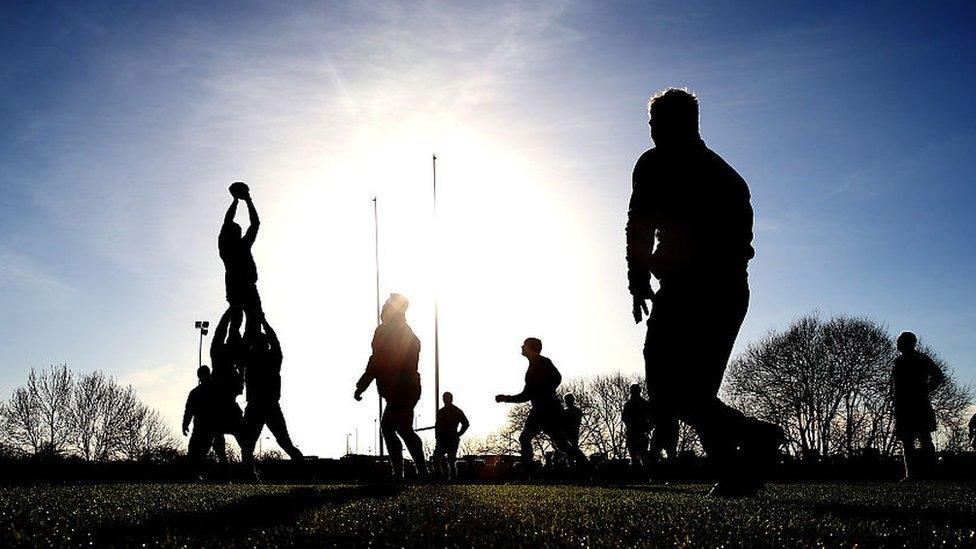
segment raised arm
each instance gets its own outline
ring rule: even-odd
[[[223,314],[215,328],[210,348],[211,356],[224,345],[227,334],[229,324],[231,317],[231,310],[228,308]]]
[[[245,242],[249,245],[253,244],[256,238],[260,223],[256,209],[250,196],[249,195],[244,198],[248,210],[249,218],[249,226],[243,238]]]
[[[280,343],[276,334],[276,333],[267,321],[266,318],[262,318],[262,325],[270,341],[273,348],[280,351]]]
[[[238,203],[238,198],[234,197],[234,198],[225,215],[223,222],[226,225],[234,222],[235,217]]]

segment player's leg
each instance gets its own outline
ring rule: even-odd
[[[413,428],[414,405],[410,405],[409,407],[405,407],[398,421],[397,430],[414,462],[418,473],[422,477],[426,477],[428,472],[426,457],[423,450],[423,445],[422,441]]]
[[[528,476],[534,469],[534,450],[532,445],[533,439],[542,432],[542,427],[537,420],[535,408],[530,412],[519,438],[522,465],[524,473]]]
[[[399,413],[396,404],[388,401],[381,420],[381,431],[387,446],[394,478],[396,480],[403,480],[403,469],[402,444],[397,434],[396,416]]]
[[[265,423],[275,439],[277,443],[286,453],[292,460],[302,460],[304,457],[300,450],[294,446],[287,429],[286,422],[278,402],[273,403],[269,403],[265,419]]]

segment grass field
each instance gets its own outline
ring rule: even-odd
[[[413,486],[159,485],[11,486],[0,488],[0,546],[163,545],[215,546],[326,545],[423,546],[668,546],[771,545],[775,546],[976,545],[976,484],[934,483],[910,485],[774,485],[759,497],[736,501],[703,498],[706,485],[688,485],[613,487],[497,485]]]

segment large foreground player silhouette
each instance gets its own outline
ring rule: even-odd
[[[409,304],[406,298],[398,294],[391,294],[381,311],[381,323],[375,330],[372,342],[372,352],[365,371],[357,383],[354,398],[358,401],[375,378],[379,395],[387,404],[381,419],[381,430],[389,452],[395,480],[403,479],[402,439],[415,463],[419,476],[427,476],[427,469],[421,440],[413,428],[414,409],[421,395],[421,386],[418,365],[421,343],[405,320],[405,314]]]
[[[644,352],[648,388],[659,426],[680,418],[695,428],[706,451],[715,464],[720,477],[711,494],[719,496],[740,496],[754,494],[762,484],[763,477],[774,464],[782,431],[774,425],[754,420],[722,402],[717,395],[734,342],[749,306],[747,263],[754,255],[752,240],[753,213],[747,183],[720,157],[706,146],[699,134],[697,97],[683,90],[670,89],[653,97],[649,107],[651,136],[656,146],[643,154],[636,163],[626,231],[626,253],[634,319],[639,323],[647,309],[646,300],[652,300]],[[661,286],[656,294],[652,291],[650,276],[657,277]]]
[[[520,393],[513,395],[496,395],[495,402],[518,403],[530,402],[532,407],[519,438],[524,474],[531,474],[534,465],[532,440],[540,434],[546,434],[556,449],[566,455],[578,465],[586,466],[589,462],[578,446],[572,443],[566,429],[565,413],[556,391],[561,382],[562,376],[549,358],[541,355],[542,341],[536,338],[527,338],[521,348],[521,354],[528,359],[529,363],[525,376],[525,385]]]

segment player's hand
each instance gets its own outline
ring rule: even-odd
[[[643,316],[650,314],[645,299],[635,296],[633,298],[633,309],[632,311],[635,323],[639,323],[643,320]]]
[[[498,403],[506,402],[507,398],[507,396],[505,395],[499,394],[495,396],[495,400],[497,404]]]
[[[184,426],[182,429],[182,432],[183,436],[188,436],[188,427]]]
[[[362,399],[362,393],[357,390],[354,394],[354,399],[357,401],[361,401]]]

